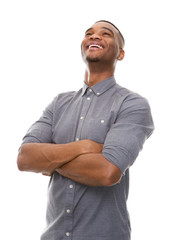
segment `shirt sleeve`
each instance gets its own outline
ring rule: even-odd
[[[150,107],[146,99],[138,95],[134,94],[126,99],[122,104],[120,111],[117,118],[115,122],[111,127],[106,137],[103,148],[103,153],[104,157],[118,167],[119,167],[123,174],[124,174],[127,169],[131,166],[137,157],[142,148],[145,141],[152,133],[154,129],[154,126],[151,113]]]
[[[46,108],[43,113],[39,120],[37,121],[31,126],[26,134],[23,139],[23,144],[26,143],[34,142],[41,143],[51,143],[52,141],[52,131],[53,119],[53,115],[55,99],[46,107]]]

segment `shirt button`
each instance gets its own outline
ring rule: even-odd
[[[90,97],[88,97],[87,99],[89,102],[90,98]]]
[[[85,118],[82,116],[79,118],[82,120]]]
[[[97,95],[100,95],[100,93],[97,93]]]
[[[66,212],[69,213],[71,212],[70,209],[67,209]]]
[[[101,120],[101,123],[104,123],[104,120]]]
[[[90,92],[92,92],[92,89],[89,89]]]
[[[69,232],[66,232],[66,235],[67,237],[71,235],[70,234]]]
[[[76,141],[79,141],[79,138],[76,138]]]
[[[68,188],[71,188],[72,190],[73,186],[72,184],[68,186],[70,187]]]

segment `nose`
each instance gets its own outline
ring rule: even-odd
[[[90,39],[99,39],[100,41],[101,37],[99,34],[95,33],[91,35],[90,34]]]

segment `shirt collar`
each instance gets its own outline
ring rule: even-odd
[[[96,84],[91,87],[90,87],[97,96],[99,96],[108,90],[116,84],[116,82],[114,76],[111,77],[106,79]],[[85,82],[82,89],[82,96],[83,96],[89,87]]]

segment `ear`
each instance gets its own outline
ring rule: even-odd
[[[125,55],[125,53],[123,49],[121,48],[120,47],[119,57],[118,55],[117,60],[121,61],[124,57]]]

